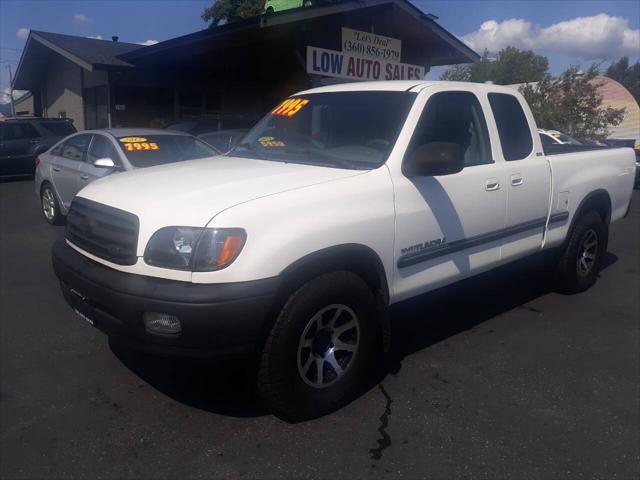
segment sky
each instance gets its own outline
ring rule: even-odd
[[[532,50],[549,58],[551,74],[557,74],[573,63],[587,66],[594,62],[602,63],[605,68],[613,60],[627,55],[634,61],[640,57],[640,0],[503,0],[499,1],[467,0],[411,0],[419,9],[439,17],[438,23],[480,53],[486,48],[493,53],[509,45]],[[8,88],[8,65],[15,72],[29,29],[107,39],[114,35],[120,36],[120,41],[150,44],[193,32],[207,27],[200,17],[202,12],[213,0],[0,0],[0,95]],[[438,78],[444,69],[435,67],[426,78]],[[0,102],[8,101],[5,93]]]

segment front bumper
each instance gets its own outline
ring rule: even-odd
[[[254,353],[256,344],[268,319],[280,281],[279,277],[253,281],[221,284],[196,284],[120,272],[88,259],[66,244],[63,238],[54,244],[52,255],[53,268],[60,281],[63,294],[70,306],[99,329],[133,348],[163,355],[209,357],[247,355]],[[182,327],[181,333],[176,335],[164,335],[151,333],[146,330],[142,319],[144,312],[164,313],[178,317]]]

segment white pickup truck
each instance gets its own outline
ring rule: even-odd
[[[305,418],[335,409],[353,392],[377,348],[390,344],[389,305],[544,250],[552,253],[558,284],[565,292],[582,292],[594,283],[607,243],[609,224],[624,217],[630,205],[635,173],[634,152],[630,149],[612,149],[545,155],[534,120],[521,94],[500,86],[451,82],[401,81],[334,85],[301,92],[284,101],[254,127],[239,146],[227,155],[111,175],[84,188],[70,205],[65,238],[54,245],[53,263],[67,301],[85,320],[134,347],[174,355],[255,355],[258,391],[274,412],[288,419]]]

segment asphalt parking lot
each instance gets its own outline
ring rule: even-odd
[[[631,215],[612,227],[606,265],[595,287],[582,295],[566,296],[548,292],[539,260],[523,262],[400,305],[392,309],[394,347],[371,376],[368,388],[358,399],[332,415],[300,424],[287,424],[265,411],[255,400],[241,365],[172,361],[137,354],[109,344],[106,337],[75,315],[63,300],[50,263],[50,247],[64,229],[50,226],[42,219],[30,180],[0,183],[0,477],[5,478],[218,478],[359,478],[363,477],[456,478],[639,478],[640,373],[640,192],[636,191]]]

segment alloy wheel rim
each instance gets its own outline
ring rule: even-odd
[[[578,252],[577,263],[577,271],[580,276],[587,276],[592,270],[596,260],[598,248],[598,238],[596,233],[593,229],[589,229],[585,233],[582,238]]]
[[[45,189],[42,196],[42,204],[43,212],[45,216],[48,220],[52,220],[55,216],[55,203],[54,198],[52,193],[50,189]]]
[[[358,351],[360,340],[360,327],[358,318],[351,308],[342,304],[332,304],[321,309],[311,317],[300,338],[297,353],[297,360],[298,372],[303,381],[311,387],[320,389],[328,387],[342,378],[353,364]]]

